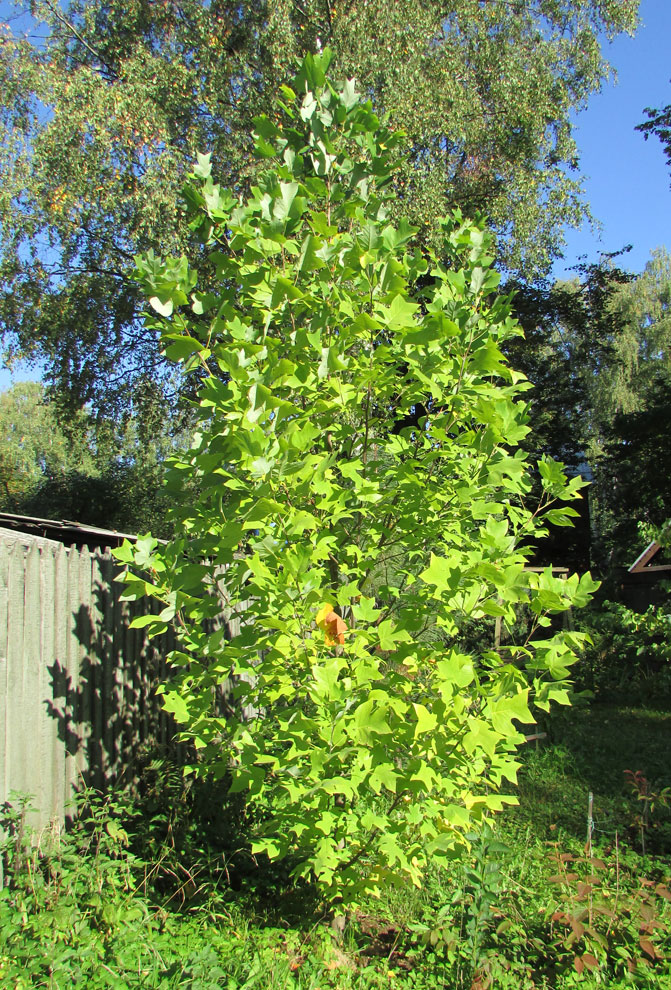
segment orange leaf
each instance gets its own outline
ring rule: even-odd
[[[344,644],[345,639],[344,634],[348,627],[346,622],[336,613],[331,605],[324,605],[317,614],[316,619],[316,625],[326,633],[325,637],[326,645],[330,646],[338,644]]]
[[[325,622],[327,633],[326,641],[328,645],[334,645],[335,643],[344,644],[345,639],[344,634],[347,628],[347,625],[342,618],[332,611],[326,617]]]

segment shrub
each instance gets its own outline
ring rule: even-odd
[[[629,700],[653,699],[657,702],[671,697],[671,601],[649,606],[645,612],[639,613],[620,603],[605,600],[598,610],[592,610],[583,617],[583,626],[589,633],[591,642],[580,665],[578,673],[581,683],[600,697],[625,697]]]

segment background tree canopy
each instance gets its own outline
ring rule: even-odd
[[[150,527],[162,536],[168,535],[166,516],[171,496],[162,486],[165,458],[185,442],[183,422],[177,419],[165,421],[162,407],[150,393],[135,395],[136,414],[113,420],[94,417],[84,408],[66,422],[59,421],[55,405],[50,402],[41,383],[26,382],[17,384],[0,395],[0,510],[45,518],[67,519],[122,531],[142,531]]]
[[[18,384],[0,395],[0,507],[5,511],[18,511],[47,476],[65,473],[72,467],[73,448],[77,444],[71,442],[59,425],[53,409],[44,402],[44,388],[37,383],[27,382]],[[74,458],[84,469],[87,465],[84,457],[75,453]]]
[[[657,249],[640,276],[622,282],[604,302],[603,312],[611,328],[605,359],[592,381],[591,420],[587,452],[594,469],[594,483],[591,495],[595,518],[598,522],[597,558],[604,570],[615,564],[631,564],[636,554],[634,548],[643,549],[646,540],[638,531],[640,522],[659,527],[671,514],[671,489],[669,485],[669,429],[671,362],[671,257],[665,249]]]
[[[507,353],[513,366],[523,371],[535,386],[530,395],[530,433],[523,445],[534,457],[551,456],[594,481],[589,491],[593,542],[591,560],[604,573],[615,564],[631,564],[644,538],[637,535],[639,521],[658,526],[671,514],[671,498],[665,466],[668,441],[669,378],[671,374],[671,257],[665,249],[655,250],[641,275],[634,276],[619,266],[619,256],[605,257],[600,263],[579,266],[574,279],[549,286],[519,286],[514,305],[526,335],[507,343]],[[548,559],[579,562],[584,568],[590,527],[561,538],[561,546],[548,547]]]
[[[644,110],[648,119],[637,127],[637,130],[641,131],[647,140],[650,136],[657,136],[662,144],[668,165],[671,167],[671,103],[660,109],[648,107]]]
[[[159,383],[166,397],[177,393],[160,358],[154,334],[145,329],[140,318],[143,305],[130,275],[136,252],[197,253],[175,211],[183,175],[198,150],[212,151],[222,183],[242,194],[248,190],[257,168],[250,154],[251,118],[270,108],[279,83],[289,75],[294,59],[327,44],[335,51],[335,73],[357,78],[378,111],[388,111],[392,127],[406,130],[408,159],[395,182],[399,210],[420,227],[423,240],[435,243],[436,218],[455,205],[471,216],[483,211],[498,235],[502,264],[529,279],[545,271],[561,245],[561,226],[578,222],[584,214],[569,116],[609,75],[598,39],[635,28],[638,0],[542,0],[527,2],[376,0],[277,0],[273,3],[184,0],[159,4],[141,0],[76,0],[68,5],[37,0],[23,19],[21,3],[0,40],[2,91],[0,158],[2,234],[0,328],[13,353],[38,357],[46,363],[48,379],[77,406],[88,401],[112,414],[128,408],[138,381]]]

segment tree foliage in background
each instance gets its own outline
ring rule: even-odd
[[[600,452],[596,465],[592,498],[599,522],[597,552],[604,569],[615,565],[630,566],[649,541],[646,534],[650,527],[661,527],[671,516],[671,476],[667,467],[671,462],[671,371],[661,369],[649,379],[645,392],[639,393],[637,410],[618,414],[603,429]]]
[[[594,471],[594,482],[591,492],[596,524],[596,555],[604,571],[613,564],[630,565],[643,547],[639,524],[659,526],[671,515],[671,497],[665,465],[668,461],[669,383],[671,379],[671,257],[665,249],[657,249],[640,275],[621,281],[603,302],[602,312],[612,331],[605,341],[607,349],[591,380],[590,403],[592,421],[587,452]]]
[[[622,287],[635,278],[617,265],[618,254],[603,257],[599,263],[576,266],[576,277],[570,280],[532,286],[509,280],[505,288],[513,293],[513,310],[524,331],[524,337],[513,338],[503,348],[512,365],[525,373],[534,387],[529,394],[529,433],[520,444],[533,461],[544,456],[565,462],[569,474],[579,474],[591,480],[595,451],[600,447],[594,440],[601,435],[601,415],[605,402],[611,402],[607,388],[602,388],[604,379],[616,363],[616,346],[623,332],[621,315],[615,309],[614,302]],[[552,531],[537,549],[535,560],[538,564],[550,562],[580,570],[592,565],[592,535],[600,528],[590,489],[580,507],[580,516],[571,531]],[[537,476],[534,490],[540,492],[540,480]]]
[[[506,344],[506,353],[513,366],[524,372],[534,386],[530,396],[530,432],[522,445],[533,458],[547,456],[561,460],[574,472],[585,467],[599,419],[612,410],[608,404],[613,401],[610,391],[614,369],[619,366],[618,350],[623,332],[623,320],[614,303],[621,291],[634,277],[615,264],[618,254],[602,258],[601,263],[576,265],[576,276],[570,280],[532,286],[512,281],[507,282],[506,289],[514,293],[513,309],[525,335]]]
[[[45,387],[35,382],[18,383],[0,395],[0,510],[21,514],[72,520],[86,524],[129,532],[144,531],[149,528],[159,536],[169,535],[166,520],[171,495],[163,488],[165,459],[180,443],[184,422],[164,423],[162,406],[149,393],[135,396],[135,414],[114,421],[92,416],[84,409],[63,423],[53,402],[48,402]]]
[[[635,29],[637,0],[540,0],[536,3],[479,2],[475,0],[339,0],[251,0],[243,4],[174,0],[74,0],[70,3],[35,0],[26,19],[20,1],[0,39],[0,128],[0,221],[2,225],[0,328],[15,353],[38,356],[46,362],[48,376],[77,407],[89,402],[112,413],[128,406],[136,380],[148,377],[172,396],[175,388],[158,353],[155,336],[140,321],[141,301],[130,276],[136,251],[198,253],[178,219],[177,195],[188,163],[203,146],[212,150],[217,177],[236,193],[248,191],[256,169],[249,139],[254,116],[270,107],[279,82],[291,73],[294,58],[329,44],[342,75],[355,75],[377,109],[390,112],[392,126],[406,130],[410,156],[396,177],[397,211],[416,223],[425,242],[439,244],[438,217],[455,205],[470,217],[482,210],[500,236],[500,261],[528,278],[545,270],[560,246],[562,224],[579,222],[584,213],[569,117],[609,75],[597,39]]]
[[[610,300],[606,300],[606,313],[617,325],[619,332],[612,342],[612,356],[598,382],[597,414],[604,420],[615,414],[642,410],[649,399],[653,383],[660,373],[671,370],[671,256],[665,248],[656,249],[641,274],[624,282]]]
[[[632,563],[643,537],[638,534],[639,523],[658,525],[671,514],[666,472],[659,467],[666,463],[664,452],[667,446],[668,384],[671,371],[671,258],[665,249],[657,249],[640,275],[633,275],[619,267],[619,255],[605,257],[599,264],[578,266],[576,279],[547,287],[506,285],[516,290],[513,307],[526,336],[509,342],[505,350],[512,363],[526,374],[535,387],[530,396],[530,432],[523,445],[533,458],[544,455],[562,459],[572,471],[581,471],[594,479],[589,492],[594,561],[605,573],[612,564]],[[576,537],[584,543],[590,535],[576,530]],[[573,549],[563,540],[565,554]]]
[[[0,395],[0,505],[4,511],[18,511],[47,477],[66,473],[76,461],[84,459],[84,450],[73,452],[73,444],[60,426],[53,407],[45,402],[44,388],[38,382],[19,383]]]
[[[636,130],[642,131],[646,140],[652,136],[656,136],[660,140],[666,158],[667,164],[671,167],[671,103],[664,107],[657,109],[649,107],[645,108],[645,113],[648,118],[648,120],[637,126]]]
[[[173,623],[181,645],[171,658],[176,678],[166,687],[165,703],[199,751],[198,768],[230,780],[232,791],[245,793],[258,818],[253,852],[290,860],[296,877],[314,877],[332,903],[407,877],[419,884],[428,867],[460,854],[468,831],[505,802],[500,791],[516,777],[519,724],[533,721],[530,707],[567,701],[567,680],[581,637],[569,631],[551,633],[551,615],[587,601],[594,586],[589,576],[564,580],[524,569],[532,544],[550,524],[569,525],[582,481],[544,459],[541,505],[528,509],[528,464],[515,446],[526,434],[525,381],[505,364],[500,345],[520,332],[505,300],[492,295],[500,277],[491,270],[491,235],[458,214],[442,222],[441,250],[421,249],[410,223],[388,218],[401,136],[382,125],[351,80],[334,88],[324,77],[331,53],[306,58],[292,90],[284,85],[276,114],[256,118],[256,144],[266,169],[243,204],[213,180],[209,155],[201,157],[188,192],[192,231],[203,239],[209,257],[196,272],[184,258],[159,261],[152,253],[139,261],[139,270],[167,356],[206,375],[198,397],[202,421],[191,448],[172,465],[175,477],[198,479],[199,497],[186,497],[175,511],[178,536],[165,547],[148,537],[118,553],[131,567],[126,583],[129,597],[155,596],[164,609],[135,622],[156,634]],[[513,625],[517,604],[526,603],[533,619],[525,639],[469,654],[459,636],[464,621]],[[224,606],[243,623],[229,638],[213,622]],[[400,425],[419,404],[428,410],[413,426]],[[221,689],[232,677],[236,686],[222,704]]]

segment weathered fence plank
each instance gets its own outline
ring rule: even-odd
[[[5,759],[7,780],[17,790],[26,790],[28,779],[27,769],[29,756],[27,749],[30,740],[29,721],[29,713],[25,710],[23,677],[24,633],[24,592],[25,568],[23,554],[10,553],[7,583],[8,608],[7,659],[7,704],[5,740],[6,744]]]
[[[134,612],[141,609],[120,601],[123,586],[114,582],[119,568],[108,552],[95,553],[51,541],[0,530],[0,795],[0,804],[9,800],[12,792],[31,795],[36,812],[29,823],[37,827],[65,817],[73,792],[84,784],[104,788],[123,772],[125,781],[132,779],[134,759],[140,745],[154,741],[166,743],[171,739],[175,728],[154,694],[158,676],[165,676],[165,654],[173,648],[170,634],[148,642],[140,631],[128,628]]]
[[[8,548],[0,541],[0,711],[5,713],[9,692],[8,631],[8,585],[9,557]],[[2,746],[2,751],[0,755],[0,795],[7,793],[8,769],[8,737],[9,729],[8,720],[5,718],[0,726],[0,739]]]

